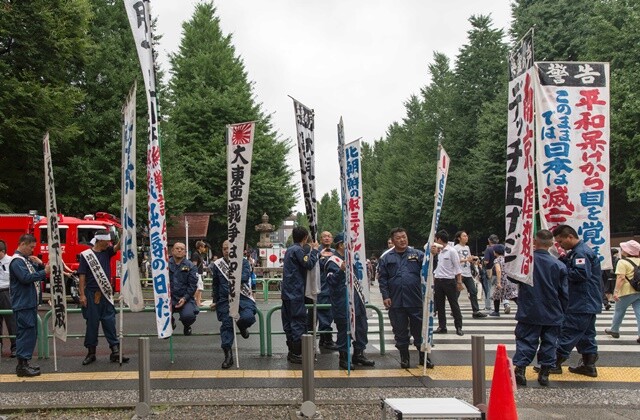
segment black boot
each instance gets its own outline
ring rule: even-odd
[[[526,367],[515,366],[514,370],[515,378],[517,384],[522,386],[526,386],[527,385],[526,374]],[[546,368],[548,373],[548,367],[542,367],[542,370]],[[548,380],[548,375],[547,378]]]
[[[286,343],[288,351],[287,355],[287,359],[288,361],[290,360],[292,355],[291,346],[291,341],[287,340]]]
[[[224,348],[223,351],[224,349],[225,358],[221,366],[223,370],[224,369],[227,369],[233,366],[234,362],[233,355],[233,353],[231,349]]]
[[[323,342],[322,337],[321,340],[320,347],[330,351],[335,351],[339,350],[338,346],[337,345],[333,340],[332,335],[326,335]]]
[[[349,369],[348,360],[348,353],[345,351],[340,351],[339,354],[339,364],[340,368],[347,370]],[[351,370],[354,370],[355,368],[354,364],[352,359]]]
[[[425,352],[421,351],[418,348],[419,356],[419,365],[423,366],[425,362]],[[435,365],[432,362],[428,356],[426,358],[426,363],[427,363],[426,367],[430,369],[433,369]]]
[[[573,368],[569,366],[569,371],[573,373],[587,376],[592,377],[597,377],[597,370],[595,364],[598,359],[598,354],[583,354],[582,359],[577,367]]]
[[[404,346],[406,347],[399,348],[400,356],[400,364],[401,368],[405,368],[405,369],[410,367],[410,354],[408,348],[408,346]]]
[[[289,358],[288,359],[289,362],[295,364],[302,364],[302,354],[301,347],[302,349],[301,341],[295,341],[291,342],[291,354]]]
[[[548,386],[549,384],[549,375],[551,367],[547,366],[541,366],[540,370],[538,374],[538,381],[541,386]]]
[[[94,346],[90,346],[89,348],[88,346],[88,351],[87,355],[84,360],[83,359],[82,365],[88,365],[96,361],[96,347]]]
[[[556,354],[556,361],[555,365],[550,367],[549,373],[552,374],[561,374],[563,373],[561,365],[569,358],[565,357],[564,357],[557,353]],[[533,370],[538,373],[541,371],[541,367],[534,367]]]
[[[16,375],[19,377],[31,377],[38,376],[41,374],[40,370],[33,367],[29,366],[29,361],[22,359],[18,359],[18,364],[16,368]]]
[[[119,346],[120,345],[117,344],[110,346],[112,352],[110,355],[110,361],[113,362],[119,362],[120,358],[120,351]],[[122,363],[128,363],[130,359],[127,357],[122,356]],[[94,361],[95,359],[95,347],[94,349]]]
[[[363,350],[355,350],[354,348],[354,351],[352,359],[352,364],[357,365],[372,367],[375,366],[375,361],[368,359],[365,355]]]

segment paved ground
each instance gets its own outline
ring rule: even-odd
[[[217,336],[206,335],[183,337],[180,326],[172,340],[151,339],[152,401],[155,418],[288,419],[302,404],[300,367],[287,364],[283,336],[274,336],[272,356],[261,356],[256,326],[248,340],[239,339],[240,369],[220,370],[222,357]],[[386,315],[383,324],[386,353],[380,355],[381,342],[376,334],[371,335],[368,356],[376,361],[375,369],[357,369],[349,376],[337,369],[336,353],[320,353],[315,366],[316,403],[323,418],[340,419],[359,419],[380,418],[380,399],[394,397],[413,397],[418,398],[453,397],[472,402],[470,342],[472,333],[486,337],[486,384],[488,397],[496,344],[504,342],[512,355],[514,313],[495,319],[471,319],[468,300],[461,298],[465,320],[465,337],[452,334],[437,336],[433,357],[437,367],[423,376],[420,368],[401,370]],[[43,376],[27,380],[14,376],[15,360],[4,357],[0,360],[0,415],[15,418],[97,419],[108,418],[132,418],[138,397],[138,361],[136,338],[126,338],[124,348],[133,360],[122,367],[108,362],[108,350],[102,338],[98,352],[98,361],[90,366],[80,366],[85,353],[81,338],[72,335],[82,333],[84,324],[80,314],[69,314],[70,336],[66,343],[57,342],[57,373],[54,369],[53,347],[49,359],[33,360],[42,366]],[[568,373],[553,377],[551,386],[543,389],[535,382],[535,374],[529,369],[529,387],[517,389],[516,398],[520,419],[640,419],[640,364],[637,357],[640,346],[635,343],[636,330],[634,320],[628,317],[623,326],[621,339],[615,340],[603,334],[598,336],[601,346],[601,357],[598,363],[599,377],[594,379]],[[125,314],[125,329],[131,333],[147,333],[154,324],[152,313]],[[194,327],[195,334],[217,332],[218,324],[213,312],[201,312]],[[264,314],[281,301],[271,294],[269,303],[259,302]],[[599,332],[610,323],[611,311],[598,318]],[[272,319],[274,331],[281,329],[279,311]],[[377,329],[377,321],[371,318],[370,331]],[[576,365],[578,357],[574,353],[569,365]],[[418,361],[414,351],[412,366]],[[171,347],[174,353],[173,362],[170,357]],[[377,295],[372,293],[374,304]]]

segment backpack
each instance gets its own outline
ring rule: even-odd
[[[632,261],[628,258],[623,257],[622,259],[626,260],[628,262],[632,265],[634,272],[633,270],[633,275],[631,279],[627,279],[635,291],[640,291],[640,267],[638,266]]]

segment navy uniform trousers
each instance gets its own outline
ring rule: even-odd
[[[232,325],[233,319],[229,314],[229,304],[228,301],[216,306],[217,319],[221,322],[220,328],[221,342],[221,348],[226,349],[231,349],[234,341],[233,324]],[[239,318],[236,324],[240,330],[248,329],[250,327],[256,322],[256,304],[250,299],[242,297],[239,303]]]
[[[16,344],[16,354],[19,359],[26,360],[31,360],[37,340],[37,308],[32,309],[16,310],[14,314],[17,329]]]
[[[82,308],[82,312],[83,316],[86,321],[86,333],[84,343],[85,347],[97,347],[98,343],[98,327],[101,324],[106,339],[110,346],[119,345],[119,340],[116,333],[116,324],[115,320],[116,314],[115,308],[104,296],[100,291],[92,291],[85,288],[85,294],[87,301],[87,306]],[[94,298],[95,293],[100,293],[101,296],[98,304],[95,303]]]

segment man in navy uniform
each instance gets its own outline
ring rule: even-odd
[[[307,312],[305,306],[305,289],[307,272],[313,269],[318,260],[319,254],[317,242],[310,243],[310,252],[306,253],[303,247],[308,243],[309,234],[306,228],[298,226],[293,229],[292,234],[294,244],[287,249],[284,259],[283,276],[281,287],[282,309],[281,313],[283,326],[289,351],[287,359],[290,363],[302,364],[302,335],[307,332]]]
[[[553,236],[551,232],[543,229],[536,233],[534,241],[534,260],[533,285],[519,284],[518,303],[518,309],[515,317],[518,322],[515,329],[516,349],[513,359],[516,382],[520,385],[526,385],[526,368],[533,360],[536,354],[540,365],[538,381],[543,386],[547,386],[549,381],[549,372],[556,362],[556,343],[559,336],[564,314],[568,304],[568,283],[566,266],[550,254],[548,250],[553,244]]]
[[[406,231],[402,228],[395,228],[390,231],[390,236],[393,246],[381,256],[378,266],[378,279],[384,305],[388,312],[397,347],[400,353],[401,368],[410,368],[409,341],[409,330],[413,338],[413,342],[419,352],[419,364],[423,365],[425,361],[425,353],[419,350],[422,342],[422,320],[423,298],[421,280],[420,276],[424,257],[424,253],[409,246]],[[432,368],[434,364],[427,358],[427,367]]]
[[[197,266],[186,258],[186,247],[184,243],[176,242],[172,248],[172,255],[169,259],[169,271],[171,296],[173,312],[178,312],[180,316],[179,320],[183,323],[183,335],[188,336],[192,334],[192,329],[191,325],[195,322],[199,310],[196,304],[194,295],[197,289],[198,278],[197,275]],[[172,314],[172,326],[175,330],[175,321]]]
[[[87,365],[96,361],[96,349],[98,342],[98,328],[101,323],[103,332],[111,350],[110,362],[118,362],[120,358],[119,340],[116,331],[115,310],[112,287],[110,282],[111,276],[111,260],[120,248],[120,240],[115,246],[111,246],[111,236],[108,230],[99,230],[95,233],[93,247],[81,253],[78,270],[80,302],[82,306],[82,312],[86,322],[86,330],[84,344],[88,352],[82,364]],[[128,362],[130,358],[122,357],[122,362]]]
[[[330,292],[332,311],[338,332],[337,348],[339,352],[339,366],[344,369],[348,369],[347,336],[349,321],[347,309],[347,286],[344,257],[345,250],[343,233],[338,233],[335,237],[335,254],[327,259],[325,266],[326,279]],[[368,342],[367,336],[368,326],[366,311],[362,293],[362,286],[356,281],[354,292],[355,322],[355,333],[354,350],[352,360],[352,370],[354,365],[369,366],[374,366],[375,362],[366,358],[364,352]]]
[[[582,359],[577,367],[569,367],[570,372],[597,378],[597,370],[595,364],[598,358],[598,350],[595,325],[597,314],[601,313],[603,289],[601,281],[601,266],[597,255],[578,236],[577,232],[570,225],[560,225],[553,230],[554,240],[568,253],[559,259],[566,264],[568,275],[569,301],[560,337],[558,341],[556,366],[550,373],[562,373],[561,364],[568,359],[570,354],[574,347],[582,355]]]
[[[222,246],[223,258],[218,259],[213,263],[212,292],[212,298],[216,305],[216,311],[217,317],[220,322],[221,347],[225,355],[225,359],[221,367],[226,370],[232,366],[234,362],[232,348],[234,340],[234,335],[233,320],[229,313],[229,280],[228,278],[230,243],[227,239]],[[239,307],[239,317],[236,323],[242,337],[246,339],[250,335],[248,330],[256,321],[256,305],[252,294],[251,285],[251,269],[250,264],[247,258],[242,258],[242,264],[241,285]]]
[[[329,286],[326,280],[326,276],[325,265],[328,260],[334,253],[334,249],[330,248],[333,242],[333,237],[330,232],[326,231],[321,233],[321,242],[322,250],[320,254],[318,262],[321,275],[321,288],[320,292],[317,296],[317,304],[330,304],[331,302]],[[320,335],[320,347],[333,351],[338,350],[337,346],[333,340],[331,323],[333,322],[332,309],[323,309],[317,308],[318,331]],[[311,329],[313,326],[313,317],[311,312]]]
[[[16,340],[16,353],[18,360],[16,371],[17,377],[31,377],[41,375],[39,366],[29,366],[37,340],[37,311],[38,301],[36,289],[41,281],[43,281],[50,272],[49,264],[43,266],[41,260],[32,255],[36,243],[34,235],[26,234],[20,237],[18,247],[9,265],[11,303],[14,314],[17,329]]]

